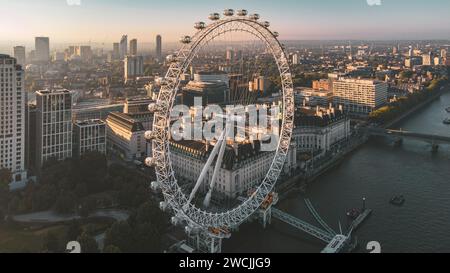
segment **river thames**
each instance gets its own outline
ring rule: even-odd
[[[346,158],[341,165],[316,180],[308,189],[306,194],[293,196],[280,202],[276,207],[319,227],[308,211],[303,198],[309,198],[321,216],[334,230],[338,231],[340,221],[345,231],[348,224],[346,213],[349,209],[362,207],[362,198],[367,197],[366,206],[374,210],[372,215],[355,233],[360,246],[357,252],[368,252],[365,247],[369,241],[379,241],[382,252],[400,253],[405,252],[450,252],[450,145],[443,145],[436,154],[431,154],[431,145],[421,141],[405,140],[401,147],[396,147],[387,140],[375,139],[366,144]],[[234,233],[232,238],[224,242],[224,252],[283,252],[294,253],[319,252],[324,248],[325,244],[316,239],[281,222],[275,220],[265,231],[260,224],[245,224],[238,233]],[[442,96],[395,128],[429,134],[450,136],[450,126],[443,124],[443,120],[450,115],[444,109],[450,106],[450,92]],[[392,206],[389,201],[394,195],[405,195],[406,203],[401,207]]]

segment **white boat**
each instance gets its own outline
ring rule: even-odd
[[[449,125],[450,125],[450,118],[448,118],[444,120],[443,123]]]

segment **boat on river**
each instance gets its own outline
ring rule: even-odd
[[[450,125],[450,118],[448,118],[444,120],[443,123],[449,125]]]

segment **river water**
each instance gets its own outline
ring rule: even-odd
[[[367,197],[366,206],[374,210],[373,215],[355,232],[360,246],[357,252],[368,252],[365,247],[369,241],[379,241],[382,252],[393,252],[397,253],[408,252],[450,252],[450,145],[441,146],[438,153],[432,155],[430,144],[414,140],[405,140],[401,147],[395,147],[386,139],[377,139],[371,141],[347,157],[341,165],[315,181],[304,195],[299,194],[282,201],[277,207],[286,212],[319,227],[308,211],[303,198],[309,198],[323,219],[335,230],[339,230],[339,221],[344,231],[348,224],[346,213],[350,208],[362,208],[362,198]],[[265,231],[260,224],[245,224],[238,233],[234,233],[232,238],[224,242],[224,251],[253,253],[264,252],[286,252],[291,253],[320,252],[325,244],[276,220]],[[406,130],[429,134],[450,135],[450,126],[443,124],[443,120],[450,115],[444,109],[450,106],[450,95],[448,92],[397,127]],[[388,203],[393,196],[403,194],[407,200],[403,207],[395,207]]]

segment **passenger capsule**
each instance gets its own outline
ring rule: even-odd
[[[166,57],[166,61],[170,63],[173,63],[177,61],[175,56],[173,55],[169,55]]]
[[[244,9],[240,9],[242,10],[238,10],[237,13],[238,16],[247,16],[248,15],[248,11]]]
[[[160,187],[158,182],[154,181],[152,182],[151,183],[151,187],[150,185],[151,190],[156,192],[157,191],[158,191]]]
[[[153,140],[155,137],[155,133],[152,131],[146,131],[145,134],[145,138],[148,140]]]
[[[206,28],[206,24],[203,22],[197,22],[194,27],[196,28],[194,29],[201,30],[202,30]]]
[[[209,19],[213,21],[216,21],[220,19],[220,14],[216,13],[212,13],[211,15],[210,13]]]
[[[279,37],[279,33],[275,31],[274,33],[273,31],[273,35],[276,37]]]
[[[258,20],[260,19],[260,15],[258,14],[252,14],[251,16],[250,14],[250,19],[253,20],[257,21]]]
[[[264,27],[269,28],[270,26],[270,22],[266,21],[265,20],[262,24]]]
[[[175,226],[177,226],[179,223],[179,219],[178,218],[174,216],[174,217],[171,218],[171,223]]]
[[[159,205],[160,209],[164,212],[167,210],[167,206],[168,207],[166,202],[160,202]]]
[[[233,16],[234,14],[234,10],[232,9],[225,9],[223,14],[226,16]]]
[[[158,111],[159,109],[158,105],[155,103],[151,103],[150,105],[149,103],[148,110],[153,113]]]
[[[154,167],[156,164],[156,159],[152,157],[149,157],[145,159],[145,164],[149,167]]]
[[[190,41],[192,41],[190,36],[184,36],[180,38],[180,42],[184,44],[188,44],[192,42]]]

